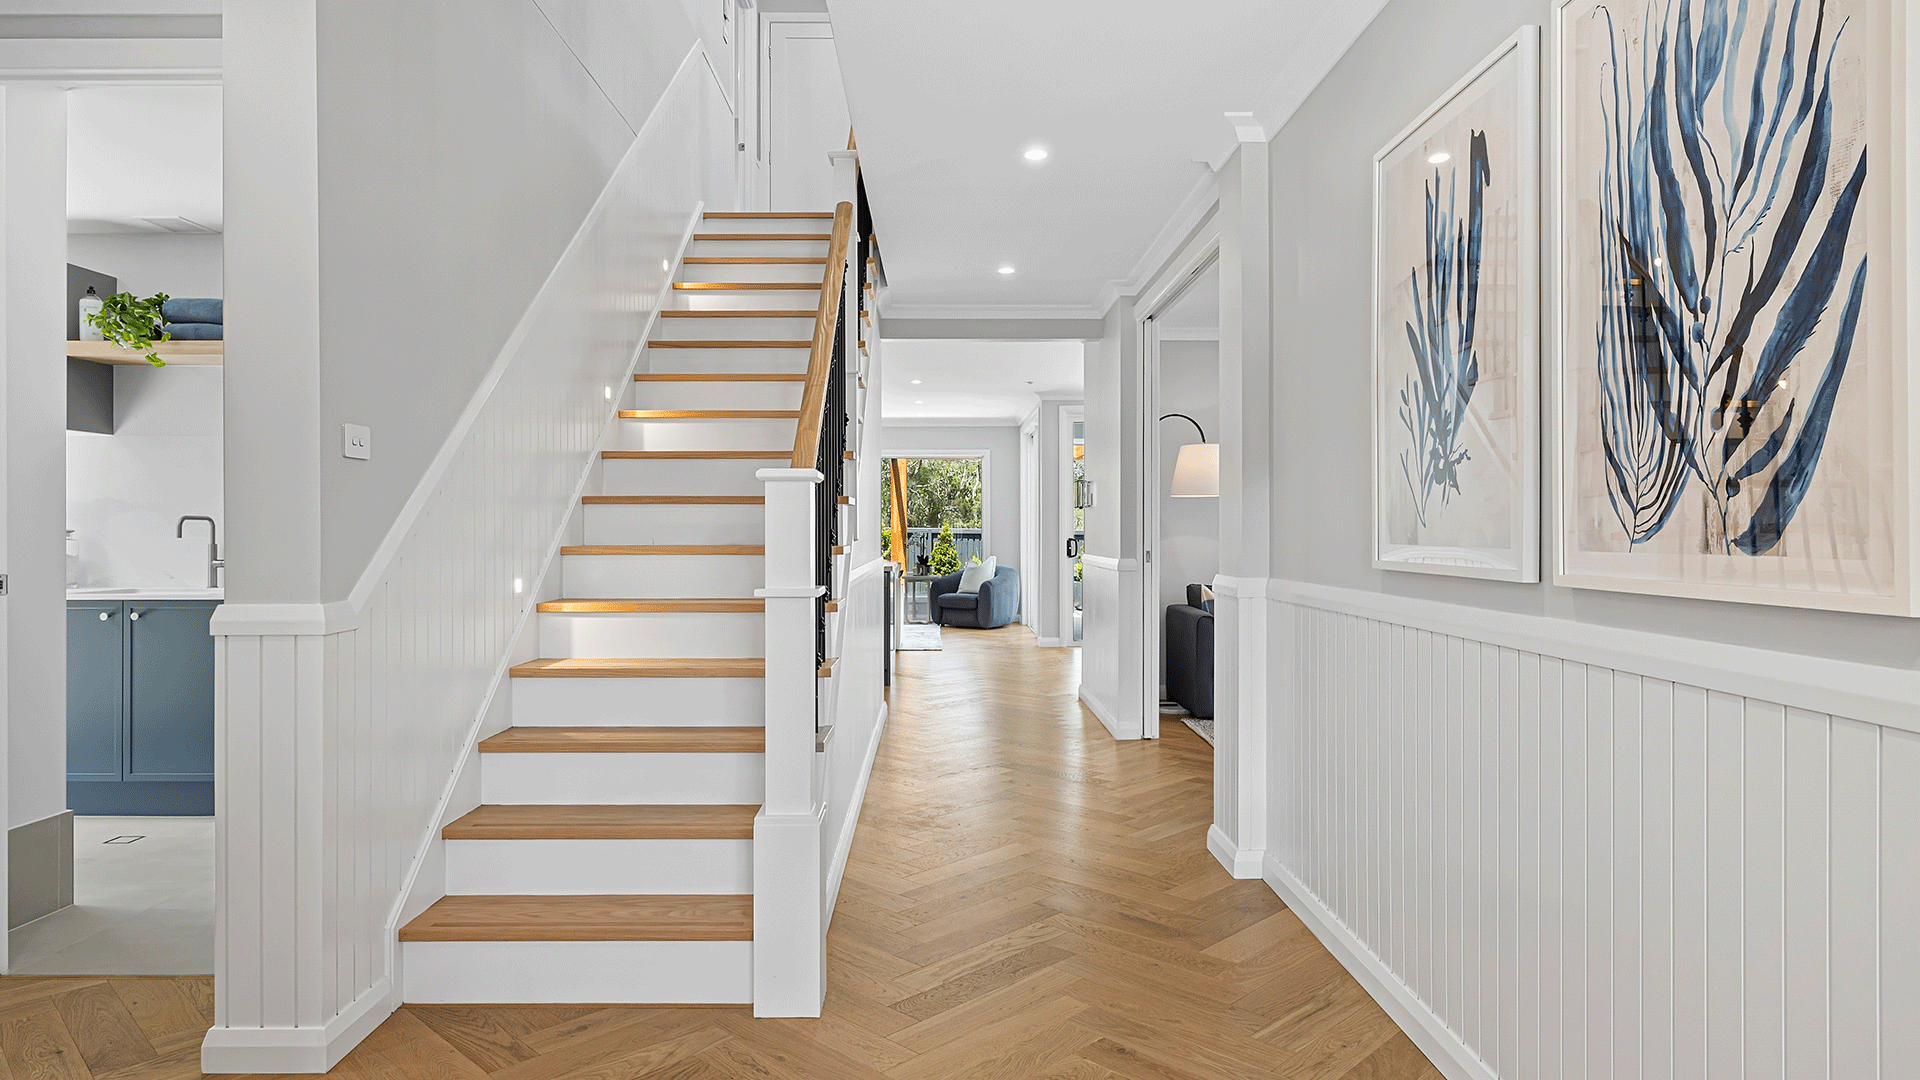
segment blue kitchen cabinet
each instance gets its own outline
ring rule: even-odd
[[[71,809],[82,815],[204,815],[212,813],[214,740],[214,651],[208,623],[218,602],[132,600],[120,602],[76,601],[69,602],[68,802]]]

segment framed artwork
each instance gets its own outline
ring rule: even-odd
[[[1895,108],[1908,95],[1899,0],[1563,0],[1558,15],[1560,143],[1561,425],[1557,582],[1568,586],[1899,615],[1914,615],[1906,220],[1906,143]]]
[[[1528,582],[1539,581],[1540,161],[1539,27],[1528,26],[1505,42],[1375,156],[1374,326],[1373,330],[1374,564],[1377,568]]]

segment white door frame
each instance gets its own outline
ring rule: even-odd
[[[1043,542],[1041,535],[1040,449],[1038,443],[1040,415],[1037,409],[1020,427],[1020,454],[1021,538],[1020,551],[1022,574],[1021,622],[1039,634],[1039,590],[1042,577]]]
[[[1152,292],[1143,295],[1137,308],[1142,346],[1140,399],[1143,404],[1139,459],[1140,477],[1142,556],[1141,614],[1142,622],[1142,660],[1149,672],[1157,672],[1162,662],[1161,569],[1156,554],[1159,547],[1161,525],[1160,458],[1159,441],[1161,340],[1158,320],[1184,297],[1195,282],[1220,262],[1218,233],[1186,252]],[[1160,680],[1150,675],[1142,680],[1143,738],[1159,738]]]
[[[1073,597],[1074,577],[1072,567],[1078,557],[1070,558],[1065,555],[1065,542],[1075,535],[1073,519],[1076,497],[1076,487],[1073,474],[1074,425],[1085,421],[1085,405],[1064,405],[1059,408],[1059,445],[1060,478],[1058,506],[1056,510],[1060,524],[1061,545],[1048,557],[1063,559],[1058,595],[1060,622],[1059,640],[1064,646],[1079,647],[1084,643],[1084,616],[1081,637],[1075,637],[1073,629],[1074,606]]]

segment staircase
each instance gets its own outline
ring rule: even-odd
[[[603,459],[598,493],[583,497],[584,543],[561,549],[562,598],[538,604],[540,658],[511,669],[511,727],[478,742],[479,806],[443,827],[447,895],[400,929],[406,1001],[424,1003],[750,1003],[755,996],[755,828],[768,787],[768,597],[792,594],[767,588],[768,484],[755,476],[762,469],[791,469],[804,439],[803,399],[817,428],[825,386],[819,334],[830,305],[821,301],[829,260],[846,249],[846,205],[835,213],[706,214],[688,251]]]

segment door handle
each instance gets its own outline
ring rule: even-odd
[[[98,617],[100,621],[108,621],[111,617],[111,613],[104,611],[99,613]]]
[[[1079,553],[1079,541],[1074,538],[1069,538],[1066,543],[1067,557],[1071,558],[1078,557]]]
[[[141,613],[137,611],[129,612],[129,621],[136,621],[140,619]]]

